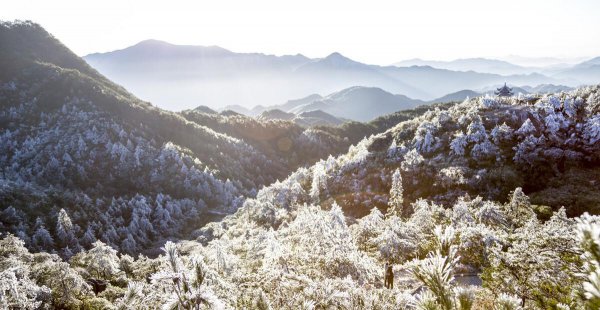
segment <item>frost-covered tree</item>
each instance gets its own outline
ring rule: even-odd
[[[58,238],[63,245],[72,247],[76,246],[76,241],[75,236],[74,227],[70,218],[65,210],[61,209],[59,212],[57,217],[56,232]]]
[[[25,247],[23,241],[16,237],[9,234],[0,240],[0,308],[5,309],[37,309],[50,299],[50,289],[43,285],[39,285],[31,275],[30,268],[23,260],[27,259],[31,260],[32,256]]]
[[[569,123],[562,113],[556,113],[552,112],[554,113],[550,113],[544,118],[544,122],[546,127],[546,131],[553,135],[557,135],[559,130],[563,129],[569,125]]]
[[[510,200],[505,206],[506,213],[509,219],[512,223],[513,227],[517,227],[522,226],[534,219],[535,219],[535,215],[531,206],[528,196],[524,194],[523,190],[519,187],[512,192],[510,196]]]
[[[42,300],[39,300],[40,295],[45,294],[49,294],[49,289],[45,287],[39,287],[30,279],[24,274],[14,269],[8,269],[0,272],[0,308],[5,309],[37,309],[42,304]]]
[[[586,122],[584,126],[584,138],[589,145],[596,145],[599,140],[600,142],[600,115],[595,115],[594,117],[590,117]]]
[[[433,304],[441,309],[452,310],[455,308],[455,304],[454,293],[452,287],[452,282],[454,279],[453,270],[454,266],[459,262],[455,254],[455,249],[451,249],[448,256],[444,256],[439,252],[435,253],[431,253],[423,260],[416,260],[411,262],[409,269],[413,276],[418,280],[430,291],[434,298]],[[429,295],[422,295],[417,299],[426,300],[430,300]]]
[[[387,214],[390,216],[392,215],[403,216],[404,212],[403,203],[404,202],[403,193],[402,177],[400,169],[396,169],[392,176],[392,183],[390,191],[390,196],[388,204],[389,206]]]
[[[363,251],[367,251],[369,248],[377,245],[371,242],[374,237],[380,234],[383,228],[385,223],[383,217],[384,217],[380,210],[376,208],[373,208],[368,215],[363,217],[359,219],[357,224],[352,226],[353,232],[359,246]]]
[[[440,138],[436,138],[434,135],[438,127],[433,123],[427,121],[420,124],[415,132],[415,136],[413,140],[414,145],[417,150],[422,153],[428,153],[434,151],[438,146],[437,144]]]
[[[401,165],[402,170],[408,172],[416,172],[424,161],[424,159],[422,155],[415,149],[412,149],[406,153],[402,162]]]
[[[91,226],[92,225],[88,226],[81,240],[81,244],[85,247],[91,247],[93,243],[97,240],[95,236],[93,227]]]
[[[48,230],[42,225],[35,231],[35,232],[33,236],[32,237],[32,242],[35,248],[39,250],[49,250],[53,248],[54,246],[54,241]]]
[[[87,272],[94,278],[108,280],[112,279],[119,271],[119,259],[117,255],[117,251],[112,248],[101,241],[95,241],[91,249],[85,252],[81,252],[75,256],[72,259],[75,264],[86,268]]]
[[[487,133],[485,128],[480,117],[477,117],[469,124],[467,129],[466,138],[468,142],[477,144],[482,142],[488,139]]]
[[[46,285],[52,290],[52,294],[56,305],[64,307],[78,307],[82,305],[81,301],[91,294],[91,288],[77,272],[66,262],[48,262],[43,271],[41,270],[38,271],[38,278],[41,274],[45,285]]]
[[[490,96],[486,94],[484,97],[480,97],[479,100],[480,105],[484,108],[492,109],[500,106],[501,102]]]
[[[507,143],[510,143],[513,135],[513,129],[504,122],[504,123],[500,125],[496,125],[492,130],[490,134],[493,142],[498,146],[501,146]]]
[[[168,295],[163,308],[168,309],[201,309],[207,307],[216,309],[220,309],[224,307],[221,301],[205,283],[207,275],[204,265],[200,258],[193,258],[190,269],[185,265],[181,259],[177,245],[169,241],[165,244],[164,249],[167,268],[152,275],[152,283],[157,284],[162,283]]]
[[[578,241],[583,251],[582,258],[584,262],[584,268],[583,297],[586,305],[589,309],[600,308],[600,217],[596,216],[592,216],[586,213],[581,218],[577,220],[577,235]]]
[[[581,285],[577,275],[580,267],[579,256],[575,234],[575,226],[573,220],[567,218],[564,209],[554,214],[550,220],[541,225],[536,219],[531,219],[508,236],[494,243],[488,250],[489,267],[485,269],[483,277],[488,287],[494,291],[507,293],[518,297],[521,301],[521,306],[533,305],[537,307],[544,308],[555,306],[560,303],[573,305],[576,301],[572,292],[579,290]]]
[[[536,133],[536,129],[531,120],[531,119],[528,118],[515,133],[520,134],[518,135],[527,136]]]
[[[464,156],[465,154],[465,148],[467,147],[468,141],[468,137],[461,131],[454,135],[454,137],[450,143],[451,154],[453,155],[460,156]]]

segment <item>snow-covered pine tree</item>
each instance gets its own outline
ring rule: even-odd
[[[403,197],[403,192],[402,177],[400,169],[396,169],[392,176],[392,182],[388,204],[389,205],[386,217],[394,215],[401,217],[405,215],[403,205],[404,200]]]

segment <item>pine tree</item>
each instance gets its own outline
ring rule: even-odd
[[[514,228],[522,226],[530,220],[535,218],[535,213],[534,213],[529,200],[529,197],[524,194],[522,188],[518,187],[511,194],[510,200],[505,207]]]
[[[42,225],[35,231],[35,232],[32,238],[32,242],[36,249],[41,250],[46,250],[48,251],[54,248],[54,241],[48,230]]]
[[[63,247],[76,247],[75,245],[76,241],[73,229],[73,225],[71,220],[67,213],[64,209],[61,209],[58,214],[57,219],[56,230],[56,234],[60,242]]]
[[[93,227],[90,225],[89,225],[81,240],[82,245],[87,248],[92,246],[93,243],[97,240],[94,233]]]
[[[396,169],[392,176],[392,185],[390,191],[390,197],[388,203],[389,207],[386,216],[387,217],[395,215],[400,217],[404,215],[403,202],[404,202],[403,195],[402,177],[399,169]]]

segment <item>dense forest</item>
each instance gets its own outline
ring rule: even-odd
[[[0,308],[15,309],[557,309],[595,309],[600,307],[600,108],[600,86],[583,87],[570,92],[502,98],[486,96],[398,112],[367,123],[349,122],[337,127],[320,126],[305,128],[290,121],[266,120],[199,109],[178,113],[161,110],[140,100],[96,72],[35,23],[0,23],[0,239]],[[391,266],[393,287],[384,272],[386,263]]]

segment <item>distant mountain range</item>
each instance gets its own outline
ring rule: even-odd
[[[466,89],[451,93],[435,99],[427,101],[412,99],[403,95],[395,95],[380,88],[356,86],[332,93],[324,97],[320,95],[315,94],[299,99],[289,100],[284,104],[266,107],[258,106],[250,109],[238,105],[225,107],[221,111],[233,111],[240,114],[266,119],[293,120],[302,125],[319,124],[336,125],[343,123],[343,119],[365,122],[370,121],[378,117],[398,111],[411,109],[417,106],[436,103],[461,102],[468,98],[476,97],[486,94],[493,95],[495,90],[502,85],[493,85],[477,90],[470,90]],[[573,90],[568,86],[548,84],[544,84],[533,87],[529,86],[517,87],[512,87],[515,94],[548,93],[553,93]],[[304,122],[301,115],[308,112],[319,112],[313,115],[328,115],[317,122]],[[203,106],[196,109],[208,109]]]
[[[570,86],[576,86],[580,84],[592,84],[600,82],[600,56],[577,64],[571,65],[564,63],[555,64],[543,66],[521,66],[503,60],[480,58],[473,58],[459,59],[451,61],[436,61],[417,59],[412,59],[394,63],[394,66],[402,67],[417,66],[427,66],[435,68],[442,69],[465,72],[474,72],[489,73],[503,75],[523,75],[540,74]],[[526,83],[519,83],[513,80],[507,80],[514,84],[528,84]]]
[[[305,104],[299,105],[288,111],[297,114],[310,111],[320,110],[338,117],[361,121],[369,121],[379,116],[392,113],[398,111],[413,108],[424,103],[423,101],[412,99],[402,95],[394,95],[379,88],[369,87],[351,87]]]
[[[428,103],[424,101],[410,98],[403,95],[395,95],[385,91],[380,88],[370,87],[354,86],[330,94],[324,97],[315,94],[303,98],[287,101],[285,104],[266,107],[261,106],[250,109],[239,106],[227,106],[223,110],[230,110],[250,116],[258,116],[264,119],[270,119],[274,118],[291,120],[295,117],[318,111],[321,116],[328,115],[339,120],[327,123],[331,125],[342,122],[341,119],[347,119],[357,121],[366,122],[374,119],[380,116],[398,111],[410,109]],[[332,120],[328,116],[327,119]]]
[[[572,86],[600,81],[597,64],[585,62],[571,67],[552,67],[545,71],[519,66],[503,61],[478,58],[446,62],[409,61],[400,63],[403,67],[369,65],[352,60],[338,53],[333,53],[326,57],[313,59],[300,55],[275,56],[257,53],[237,53],[215,46],[191,46],[175,45],[160,41],[148,40],[124,49],[106,53],[89,54],[83,58],[101,73],[124,86],[138,96],[169,110],[190,109],[200,105],[216,108],[237,105],[246,109],[259,105],[263,107],[278,105],[290,98],[302,98],[308,94],[329,94],[354,86],[375,87],[394,94],[400,94],[417,100],[428,101],[466,89],[476,90],[506,82],[513,85],[529,85],[550,84]],[[265,109],[261,108],[247,113],[258,115]]]
[[[523,74],[530,74],[539,71],[538,68],[530,68],[524,67],[500,60],[481,58],[469,58],[465,59],[459,59],[452,61],[431,61],[419,59],[411,59],[392,64],[399,67],[422,66],[428,66],[436,68],[457,71],[471,71],[504,75]]]

